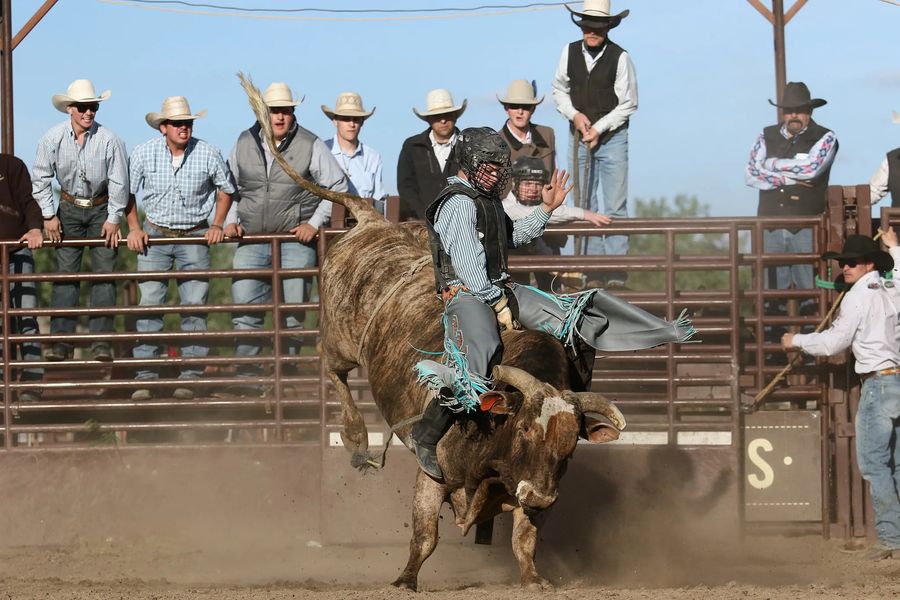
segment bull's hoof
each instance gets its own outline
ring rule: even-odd
[[[529,591],[551,591],[554,589],[552,584],[547,580],[539,576],[536,576],[528,578],[522,578],[522,587]]]
[[[417,590],[417,583],[416,579],[408,579],[402,576],[395,580],[392,584],[392,586],[414,592],[418,591]]]

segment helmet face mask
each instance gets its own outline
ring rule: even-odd
[[[542,199],[541,193],[543,186],[549,183],[550,175],[542,159],[534,157],[518,157],[512,167],[513,190],[516,197],[519,202],[526,205],[532,205],[540,203]]]
[[[506,187],[510,177],[510,148],[495,130],[487,127],[479,128],[467,128],[461,132],[457,144],[459,164],[470,184],[480,191],[488,195],[496,195]]]

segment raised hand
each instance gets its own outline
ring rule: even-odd
[[[563,203],[567,195],[573,189],[574,184],[567,187],[569,176],[565,170],[561,170],[554,169],[548,184],[543,187],[542,192],[542,208],[549,214]]]

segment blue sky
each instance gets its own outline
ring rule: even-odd
[[[207,108],[210,114],[196,125],[194,134],[229,152],[240,131],[253,121],[235,72],[247,72],[261,88],[273,81],[285,81],[306,99],[297,112],[299,123],[326,139],[334,128],[321,112],[320,104],[332,106],[339,91],[358,90],[367,106],[378,110],[365,126],[361,138],[384,156],[386,189],[394,193],[396,161],[403,139],[425,128],[410,108],[423,108],[426,91],[436,87],[450,88],[456,100],[469,99],[460,126],[502,125],[505,116],[495,97],[513,78],[535,79],[546,100],[539,106],[533,121],[556,128],[560,161],[567,162],[567,127],[548,94],[562,46],[580,35],[563,8],[514,14],[421,21],[347,22],[248,19],[154,11],[95,0],[61,0],[14,52],[15,152],[30,165],[41,133],[66,117],[51,106],[50,96],[63,92],[74,78],[90,78],[100,90],[111,89],[113,98],[103,104],[98,120],[123,137],[129,150],[156,135],[144,122],[145,113],[158,110],[165,95],[185,95],[194,110]],[[751,144],[762,127],[774,122],[774,67],[771,26],[744,0],[613,0],[613,10],[631,9],[631,14],[610,36],[633,55],[639,82],[640,105],[630,127],[630,198],[673,197],[680,193],[697,195],[714,216],[742,216],[756,213],[756,193],[744,185],[742,172]],[[887,151],[900,145],[900,125],[891,124],[891,110],[900,110],[900,62],[896,54],[900,7],[878,0],[811,0],[787,26],[787,80],[805,80],[814,95],[829,100],[813,117],[836,132],[841,144],[830,181],[846,185],[865,184]],[[221,4],[262,7],[409,8],[428,6],[414,0],[222,0]],[[14,0],[13,31],[17,31],[42,3],[38,0]],[[429,6],[476,6],[480,0],[437,0]]]

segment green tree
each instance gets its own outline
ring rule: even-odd
[[[696,196],[679,194],[671,204],[664,198],[635,201],[635,218],[672,220],[709,217],[709,206],[700,202]],[[714,256],[726,257],[729,252],[729,236],[725,234],[688,233],[674,235],[674,249],[676,262],[679,256],[707,257]],[[707,289],[720,290],[728,288],[729,274],[727,269],[717,270],[675,271],[675,288],[682,291]],[[642,234],[630,236],[630,255],[664,256],[666,252],[666,236],[662,234]],[[629,286],[639,291],[653,291],[665,289],[665,271],[638,271],[629,275]],[[749,283],[750,272],[740,271],[740,277],[742,288]]]

